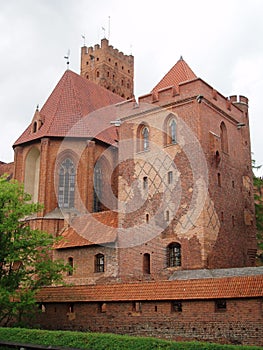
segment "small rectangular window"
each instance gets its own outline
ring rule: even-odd
[[[171,306],[171,311],[174,312],[182,312],[182,302],[180,301],[172,301]]]
[[[226,311],[227,304],[225,299],[219,299],[215,301],[215,311],[218,312],[222,312]]]

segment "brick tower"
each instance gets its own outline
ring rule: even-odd
[[[125,55],[121,52],[110,45],[108,40],[105,38],[101,40],[101,46],[97,44],[93,47],[83,46],[81,50],[81,76],[82,76],[102,86],[126,99],[130,99],[134,96],[133,90],[134,68],[134,57],[131,55]]]

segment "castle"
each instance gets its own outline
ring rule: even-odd
[[[182,57],[149,93],[135,100],[133,92],[134,59],[109,45],[105,37],[98,46],[81,48],[81,75],[67,69],[41,110],[37,108],[30,124],[14,144],[14,178],[24,183],[33,200],[45,204],[42,212],[29,220],[31,226],[64,238],[54,247],[53,257],[62,259],[73,267],[73,272],[63,277],[70,287],[45,287],[37,296],[42,311],[37,321],[42,327],[151,335],[179,339],[197,339],[262,345],[263,333],[262,320],[263,270],[255,267],[256,237],[249,128],[248,99],[243,96],[225,97],[197,76]],[[253,315],[247,309],[253,309]]]

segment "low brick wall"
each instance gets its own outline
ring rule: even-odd
[[[38,316],[36,320],[37,325],[47,329],[56,329],[101,332],[147,336],[178,340],[194,340],[234,344],[256,345],[263,346],[263,317],[262,298],[241,298],[239,299],[227,299],[225,307],[218,307],[217,300],[185,300],[176,304],[172,301],[110,302],[105,303],[91,302],[61,303],[46,303],[39,309],[43,310]]]

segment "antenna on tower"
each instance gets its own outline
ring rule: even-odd
[[[81,35],[83,39],[83,46],[86,46],[86,43],[85,38],[86,40],[85,36],[86,35]]]
[[[110,39],[110,16],[108,16],[108,42]]]
[[[69,62],[70,54],[70,50],[68,49],[67,55],[63,57],[67,60],[66,65],[67,63],[67,69],[69,69],[69,65],[70,61]]]

